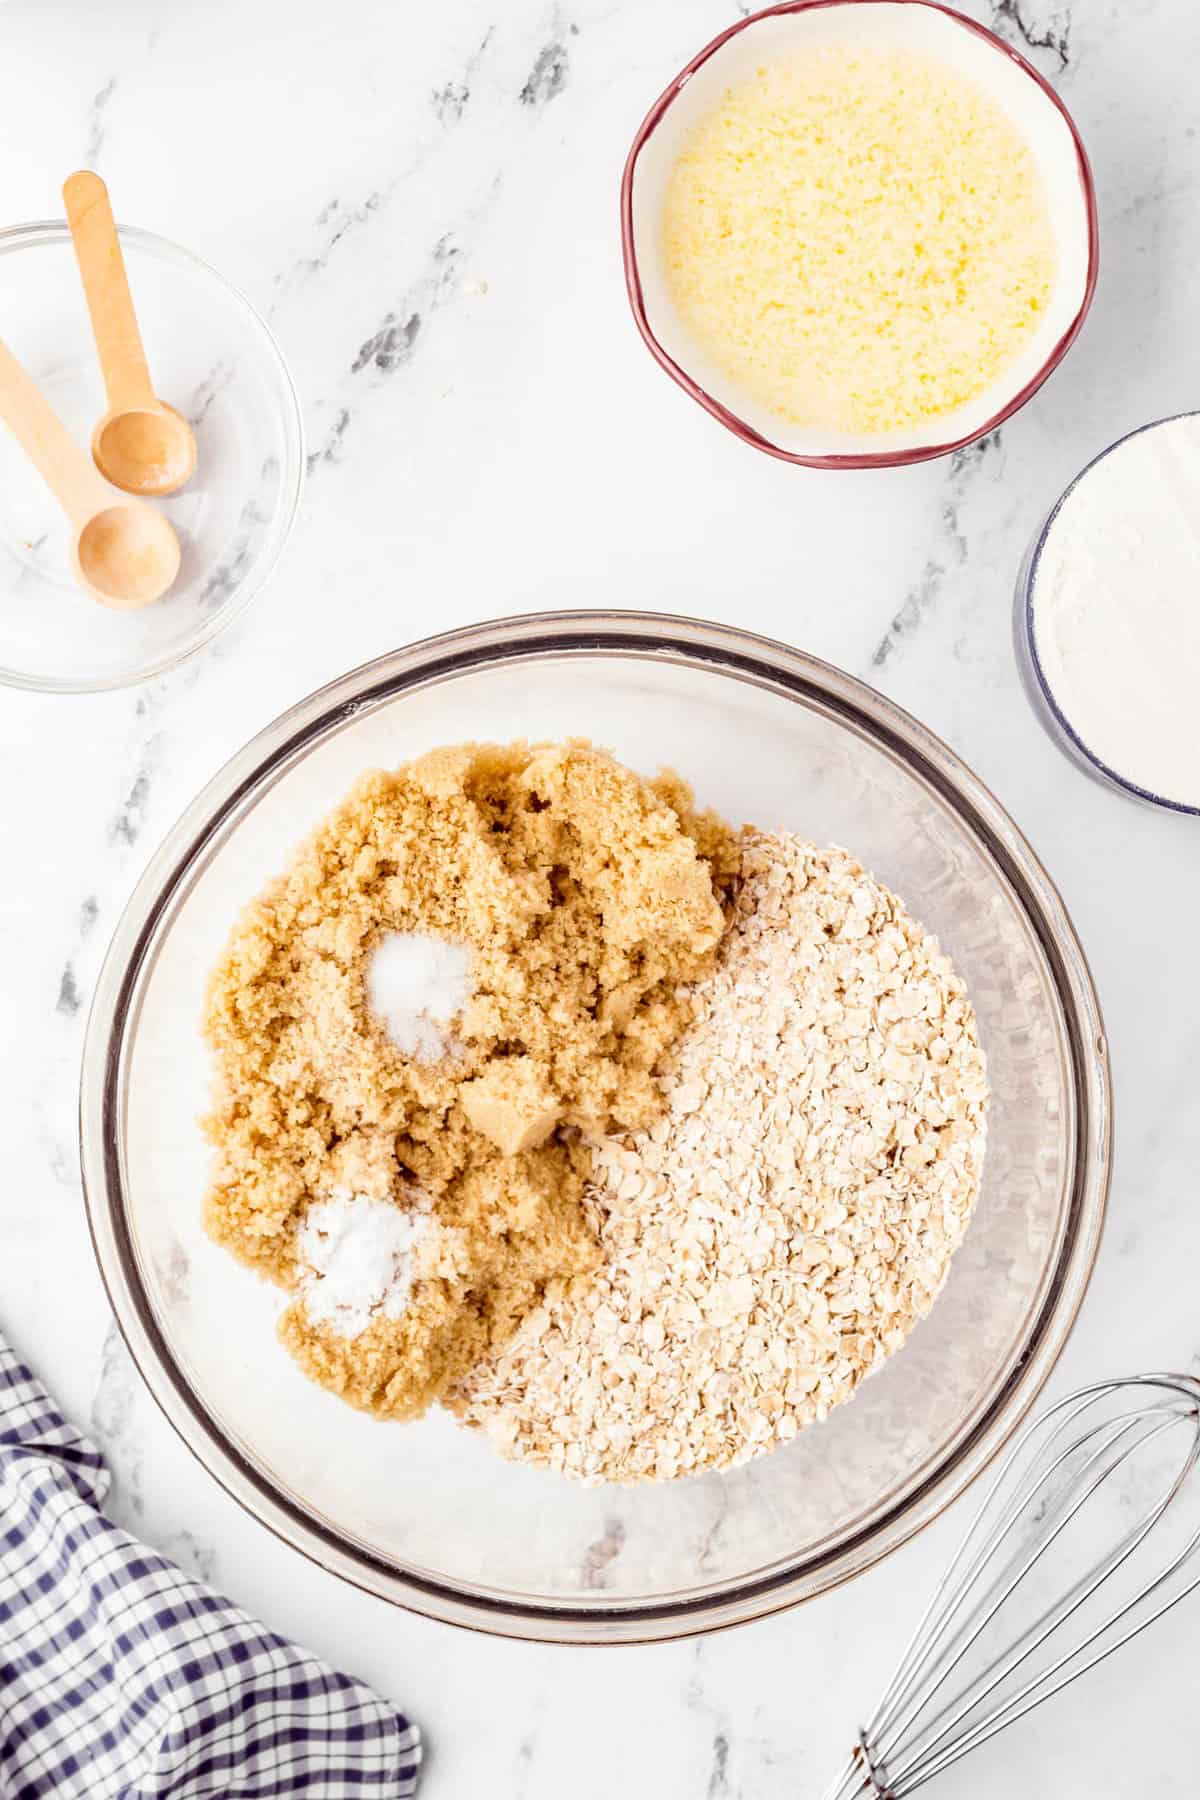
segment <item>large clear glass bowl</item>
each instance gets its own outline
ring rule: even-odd
[[[197,469],[184,489],[152,504],[169,516],[181,542],[181,571],[167,596],[132,612],[101,606],[76,583],[69,564],[70,530],[60,507],[0,422],[0,683],[64,694],[111,689],[161,674],[207,643],[249,605],[275,567],[296,517],[304,471],[303,429],[298,400],[280,349],[265,322],[241,294],[194,254],[147,231],[121,226],[121,246],[156,392],[190,419],[197,442]],[[40,386],[85,454],[107,401],[70,234],[65,222],[49,221],[0,230],[1,336]]]
[[[1075,1316],[1096,1251],[1108,1185],[1110,1088],[1100,1015],[1084,959],[1056,891],[1014,825],[979,781],[921,725],[857,681],[796,651],[732,629],[655,615],[559,613],[470,628],[394,653],[338,679],[266,728],[208,785],[168,838],[134,894],[108,953],[89,1026],[81,1106],[83,1160],[91,1230],[115,1312],[148,1386],[199,1459],[257,1518],[329,1569],[384,1597],[442,1619],[508,1634],[578,1642],[645,1640],[716,1628],[804,1599],[867,1568],[940,1512],[998,1451],[1046,1378]],[[584,733],[642,771],[673,765],[723,814],[848,845],[937,932],[970,986],[988,1056],[993,1096],[986,1173],[976,1215],[933,1314],[855,1399],[790,1445],[730,1473],[638,1488],[583,1488],[551,1473],[505,1464],[484,1441],[436,1413],[416,1425],[379,1424],[308,1383],[272,1336],[277,1294],[204,1238],[199,1217],[208,1156],[197,1125],[209,1078],[198,1026],[205,982],[236,912],[360,772],[460,739],[555,738]]]

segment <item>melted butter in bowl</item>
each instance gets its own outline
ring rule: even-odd
[[[670,296],[689,331],[727,377],[779,418],[801,428],[886,436],[916,428],[967,404],[1002,377],[1034,335],[1055,285],[1057,256],[1044,183],[1028,143],[991,96],[938,59],[864,43],[827,46],[764,64],[736,85],[692,128],[672,170],[663,205],[662,247]]]
[[[954,448],[986,432],[1030,396],[1072,342],[1090,303],[1096,263],[1095,210],[1086,158],[1070,120],[1043,79],[990,34],[955,15],[904,0],[869,0],[756,15],[706,48],[650,111],[626,164],[623,217],[628,285],[638,327],[658,360],[701,404],[746,440],[787,459],[850,466],[916,460]]]

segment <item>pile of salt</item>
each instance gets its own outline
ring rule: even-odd
[[[404,1212],[396,1205],[339,1189],[327,1200],[312,1205],[298,1230],[295,1249],[300,1267],[299,1291],[309,1320],[315,1324],[329,1324],[340,1335],[351,1339],[363,1333],[376,1317],[399,1319],[408,1304],[413,1281],[412,1255],[429,1225],[428,1214]]]
[[[465,946],[436,937],[412,933],[391,933],[383,937],[372,954],[367,973],[368,1006],[384,1021],[391,1040],[403,1054],[425,1062],[437,1061],[451,1048],[444,1030],[465,1006],[471,991],[469,950]]]

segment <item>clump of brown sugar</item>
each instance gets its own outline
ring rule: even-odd
[[[353,1339],[311,1321],[299,1299],[283,1314],[281,1336],[309,1374],[353,1403],[390,1417],[413,1417],[510,1336],[554,1279],[567,1279],[595,1263],[596,1239],[581,1202],[591,1160],[577,1138],[648,1127],[663,1104],[653,1071],[691,1015],[687,987],[711,967],[724,924],[722,904],[737,865],[735,841],[712,815],[695,815],[687,789],[672,776],[650,783],[583,742],[552,746],[462,746],[436,751],[393,772],[367,774],[239,920],[211,982],[204,1029],[216,1061],[216,1093],[207,1129],[217,1151],[205,1222],[216,1241],[287,1289],[298,1284],[297,1233],[310,1206],[342,1193],[386,1201],[428,1215],[407,1303],[397,1318],[381,1312]],[[368,1005],[366,972],[371,952],[387,933],[420,933],[467,947],[472,989],[442,1056],[430,1061],[402,1053]]]

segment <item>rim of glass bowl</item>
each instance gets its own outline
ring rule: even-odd
[[[1026,653],[1018,659],[1036,683],[1034,710],[1061,752],[1103,784],[1156,809],[1200,818],[1200,806],[1169,799],[1133,782],[1097,755],[1062,711],[1040,660],[1034,620],[1034,594],[1039,564],[1050,533],[1066,501],[1099,464],[1129,440],[1181,418],[1200,418],[1195,408],[1146,422],[1116,439],[1094,456],[1064,489],[1036,533],[1022,567],[1017,590],[1018,649]]]
[[[1039,1391],[1065,1343],[1092,1270],[1104,1215],[1110,1166],[1111,1090],[1100,1011],[1089,971],[1060,897],[1035,855],[988,789],[927,728],[857,679],[783,644],[733,628],[664,614],[578,611],[534,614],[468,627],[397,650],[340,677],[294,706],[249,742],[206,786],[169,834],[133,893],[108,949],[88,1022],[80,1097],[81,1161],[90,1231],[109,1299],[132,1356],[156,1401],[190,1449],[245,1510],[316,1563],[371,1593],[442,1621],[512,1637],[571,1643],[638,1642],[677,1637],[743,1622],[810,1598],[874,1564],[938,1515],[998,1453]],[[1069,1191],[1052,1272],[1044,1282],[1036,1319],[1004,1383],[965,1421],[941,1457],[914,1474],[905,1489],[835,1542],[737,1583],[647,1601],[570,1604],[464,1586],[388,1561],[273,1487],[246,1452],[224,1435],[186,1379],[155,1319],[126,1217],[123,1127],[128,1043],[139,1014],[144,973],[194,881],[265,787],[278,781],[312,746],[396,695],[490,667],[591,655],[616,655],[706,669],[818,708],[896,760],[970,831],[1029,923],[1059,1000],[1072,1078]]]
[[[304,428],[299,396],[279,343],[259,311],[239,288],[197,254],[149,230],[118,223],[119,240],[163,261],[185,264],[223,290],[240,307],[277,372],[284,420],[284,462],[281,471],[281,497],[274,542],[234,598],[208,620],[192,642],[128,674],[100,679],[67,679],[38,677],[0,665],[0,683],[30,691],[65,694],[115,691],[155,678],[184,662],[242,614],[270,578],[294,527],[303,487],[305,469]],[[41,245],[70,243],[70,230],[65,220],[42,220],[0,229],[0,257]]]
[[[654,102],[636,132],[623,172],[620,195],[621,238],[627,296],[639,333],[655,360],[687,394],[744,443],[793,465],[830,470],[847,470],[902,467],[948,455],[978,441],[1003,424],[1033,397],[1063,359],[1080,332],[1092,304],[1099,270],[1099,222],[1094,180],[1082,139],[1072,116],[1052,85],[1013,47],[984,26],[936,0],[787,0],[747,15],[718,34],[691,58]],[[990,44],[1018,67],[1040,88],[1063,118],[1073,141],[1087,222],[1088,262],[1084,293],[1072,321],[1035,374],[979,428],[946,443],[889,451],[815,455],[790,451],[773,442],[705,390],[662,346],[650,325],[641,283],[633,218],[633,183],[640,154],[677,96],[699,68],[735,36],[764,19],[818,8],[883,3],[919,5],[938,12]]]

